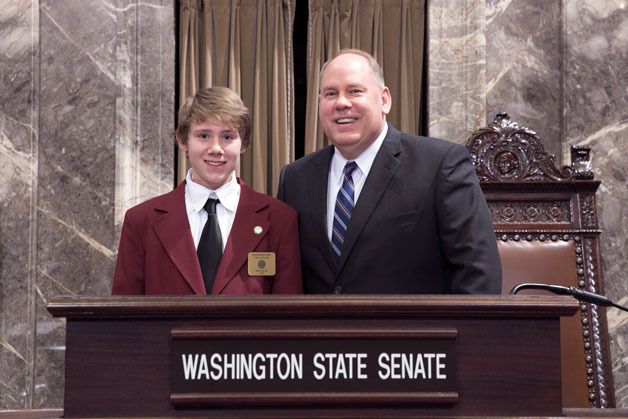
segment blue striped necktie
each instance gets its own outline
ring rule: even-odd
[[[353,160],[346,163],[343,172],[343,180],[342,185],[338,193],[335,206],[331,243],[336,259],[340,260],[344,239],[346,235],[354,205],[354,186],[352,174],[357,165]]]

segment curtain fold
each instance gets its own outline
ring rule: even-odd
[[[227,86],[238,92],[249,109],[252,121],[252,136],[249,150],[241,157],[239,174],[250,186],[263,193],[274,194],[277,190],[280,168],[294,159],[294,122],[293,109],[294,103],[292,67],[292,25],[296,0],[182,0],[180,4],[180,80],[179,89],[181,100],[201,88],[213,86]],[[179,155],[179,180],[184,178],[187,168],[185,156]]]
[[[306,155],[329,144],[318,123],[318,109],[319,71],[323,63],[341,49],[355,48],[367,51],[375,57],[382,67],[387,85],[390,89],[393,100],[391,111],[387,120],[403,131],[418,134],[422,128],[420,122],[422,88],[422,73],[424,50],[425,0],[309,0],[308,44],[306,126],[304,151]]]
[[[199,13],[198,0],[181,0],[180,7],[179,54],[178,52],[179,66],[179,90],[180,104],[188,96],[193,95],[200,85],[200,67],[199,62],[201,53],[199,43],[201,41],[198,36],[199,32]],[[177,183],[184,179],[187,169],[187,165],[185,155],[181,153],[177,153]]]

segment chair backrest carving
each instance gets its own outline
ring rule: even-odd
[[[467,147],[472,156],[478,177],[482,181],[497,181],[501,182],[516,181],[570,181],[576,179],[593,179],[589,161],[589,148],[583,147],[575,147],[572,151],[572,159],[577,156],[574,165],[558,169],[555,164],[555,156],[547,153],[541,141],[535,132],[512,121],[506,113],[498,113],[492,124],[473,133],[467,142]]]
[[[604,293],[599,247],[599,230],[597,221],[595,195],[600,182],[594,180],[590,162],[590,149],[586,147],[572,147],[572,166],[557,168],[554,156],[546,152],[541,140],[535,132],[512,121],[507,114],[498,114],[492,124],[475,132],[469,137],[467,144],[490,209],[502,261],[503,279],[503,293],[507,294],[514,285],[523,282],[542,282],[576,287],[583,290]],[[615,403],[609,353],[606,315],[603,308],[583,303],[579,315],[561,321],[563,400],[564,407],[613,407]]]

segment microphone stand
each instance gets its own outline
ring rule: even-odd
[[[520,291],[524,289],[537,289],[549,291],[558,295],[569,295],[580,301],[595,304],[601,306],[608,307],[612,306],[624,311],[628,312],[628,307],[622,306],[616,303],[604,296],[594,293],[580,290],[574,287],[536,283],[522,283],[512,288],[509,295],[515,295]]]

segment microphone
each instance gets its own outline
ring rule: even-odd
[[[570,287],[538,283],[523,283],[517,285],[510,290],[510,295],[515,295],[520,291],[526,289],[537,289],[549,291],[558,295],[568,295],[572,296],[579,301],[590,303],[606,307],[612,306],[628,312],[628,308],[615,303],[606,297],[592,292],[584,291],[578,289],[574,287]]]

